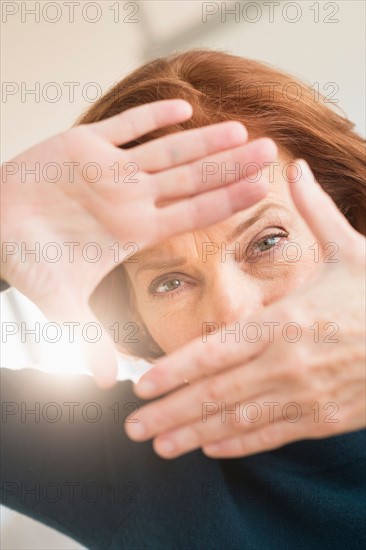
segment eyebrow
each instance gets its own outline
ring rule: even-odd
[[[275,208],[287,210],[283,205],[272,202],[268,203],[268,202],[257,209],[250,218],[238,225],[232,233],[227,238],[228,242],[230,242],[237,238],[251,226],[255,223],[271,208]],[[135,273],[135,276],[144,271],[151,270],[163,270],[175,267],[180,267],[188,262],[184,256],[179,256],[168,260],[159,260],[146,262],[137,269]]]
[[[251,217],[243,222],[237,226],[233,232],[227,237],[227,241],[230,242],[237,238],[251,226],[259,220],[263,216],[265,212],[272,208],[277,208],[287,210],[284,206],[276,203],[271,202],[263,205],[255,211]]]
[[[179,267],[187,263],[187,259],[184,257],[176,257],[170,260],[160,261],[162,260],[153,261],[144,263],[143,265],[136,270],[135,275],[136,276],[143,271],[150,270],[162,270],[174,267]]]

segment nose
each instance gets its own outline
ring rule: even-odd
[[[244,319],[248,318],[262,307],[262,297],[260,288],[257,281],[244,272],[237,266],[229,264],[221,266],[215,271],[211,272],[210,279],[207,284],[206,302],[203,311],[204,317],[203,322],[214,323],[221,325],[227,326]]]

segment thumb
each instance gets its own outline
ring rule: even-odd
[[[88,305],[80,319],[80,314],[78,320],[83,328],[81,340],[81,346],[83,354],[85,358],[86,365],[94,375],[94,379],[98,386],[105,388],[111,387],[116,383],[117,371],[117,360],[115,348],[113,341],[111,337],[92,311]]]
[[[298,159],[289,167],[288,174],[288,178],[290,190],[293,200],[297,209],[322,247],[324,247],[329,243],[335,243],[340,249],[344,254],[357,233],[338,209],[336,205],[329,195],[325,192],[315,178],[307,162],[303,159]]]

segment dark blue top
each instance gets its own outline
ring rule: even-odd
[[[240,459],[208,459],[200,450],[171,461],[159,458],[152,450],[151,442],[137,443],[127,439],[122,421],[136,406],[145,403],[133,395],[131,381],[120,382],[111,390],[99,390],[89,375],[66,377],[27,369],[16,371],[1,368],[2,412],[1,452],[2,468],[2,503],[59,530],[89,548],[106,550],[175,549],[265,550],[272,549],[335,549],[346,550],[366,548],[365,507],[366,446],[364,430],[320,440],[310,439],[288,445],[280,449]]]

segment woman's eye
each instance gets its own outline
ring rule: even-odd
[[[256,243],[255,243],[257,248],[260,252],[264,252],[275,246],[281,239],[282,238],[286,236],[285,234],[277,234],[275,235],[269,235],[265,237]]]
[[[277,249],[282,244],[281,242],[283,239],[288,237],[288,233],[282,231],[279,232],[268,234],[258,240],[254,242],[248,247],[247,252],[247,258],[250,260],[259,259],[263,253],[264,256],[266,252]]]
[[[170,280],[162,283],[156,288],[155,292],[162,293],[171,291],[176,289],[180,287],[181,283],[179,279],[172,279]]]
[[[161,277],[151,283],[148,288],[148,294],[155,298],[168,298],[177,296],[180,292],[184,292],[187,288],[187,283],[181,278],[173,276],[169,279]]]

